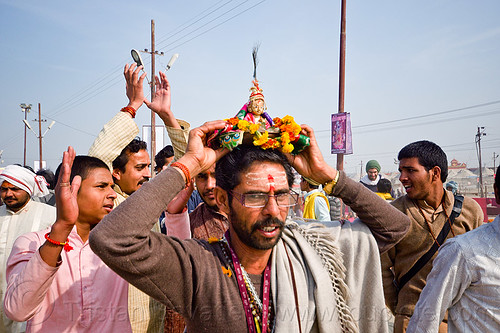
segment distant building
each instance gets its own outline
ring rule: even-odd
[[[455,159],[452,159],[450,164],[449,169],[466,169],[467,167],[468,166],[464,163],[457,162],[459,161]]]

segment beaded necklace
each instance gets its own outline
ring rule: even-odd
[[[221,240],[221,248],[224,255],[232,267],[237,279],[240,295],[244,306],[248,329],[252,333],[270,333],[274,332],[275,320],[272,301],[270,297],[270,260],[264,272],[263,299],[263,303],[260,299],[256,290],[247,273],[239,261],[230,244],[230,237],[227,231],[225,235]]]

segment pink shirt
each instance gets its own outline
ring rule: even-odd
[[[7,316],[17,321],[28,321],[26,332],[132,332],[128,314],[128,283],[110,269],[92,252],[87,241],[83,242],[77,233],[75,226],[69,236],[69,241],[74,250],[68,252],[62,251],[61,256],[62,260],[57,267],[51,267],[43,261],[38,250],[45,241],[44,235],[51,229],[24,234],[16,240],[7,263],[7,288],[4,301],[5,312]]]

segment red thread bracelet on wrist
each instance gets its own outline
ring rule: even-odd
[[[49,232],[45,234],[45,238],[49,243],[60,246],[63,246],[63,249],[67,252],[71,251],[73,248],[73,247],[69,245],[69,241],[67,238],[66,242],[60,242],[50,239],[49,236],[50,232]]]
[[[190,184],[191,179],[189,170],[186,166],[181,163],[177,162],[175,162],[170,165],[170,166],[179,168],[183,173],[186,179],[186,186],[187,188]]]
[[[127,112],[133,117],[131,118],[135,118],[136,114],[136,110],[134,108],[127,106],[125,107],[124,107],[119,111],[125,112]]]

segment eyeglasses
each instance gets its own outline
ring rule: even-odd
[[[270,195],[266,193],[247,193],[243,194],[233,191],[229,191],[243,206],[251,208],[262,208],[266,206],[269,200],[269,198],[274,197],[278,206],[281,207],[290,207],[294,206],[297,202],[298,198],[298,194],[292,191]]]

